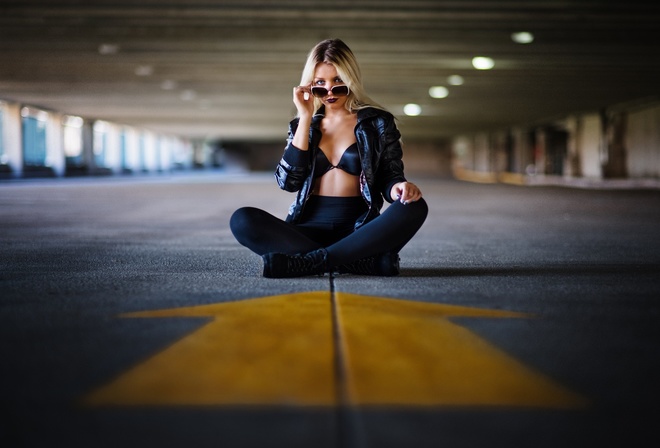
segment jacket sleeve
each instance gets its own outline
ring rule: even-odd
[[[395,123],[394,118],[391,114],[387,114],[383,119],[383,124],[381,138],[381,143],[383,146],[377,175],[378,185],[384,198],[389,202],[393,202],[396,198],[391,198],[390,193],[394,184],[407,181],[404,175],[404,165],[402,159],[403,154],[401,144],[401,135]]]
[[[293,145],[292,142],[298,123],[298,119],[294,119],[290,124],[286,145],[283,156],[280,160],[276,168],[275,177],[280,188],[286,191],[293,192],[300,190],[309,174],[311,168],[310,159],[311,151],[303,151]]]

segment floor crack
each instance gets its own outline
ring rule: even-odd
[[[359,411],[352,403],[348,383],[348,369],[344,338],[342,332],[339,305],[335,288],[335,276],[330,272],[330,286],[332,317],[335,376],[337,409],[336,413],[337,429],[337,447],[344,448],[366,448],[367,444]]]

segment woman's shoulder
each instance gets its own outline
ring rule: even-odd
[[[396,127],[395,118],[393,114],[386,110],[374,107],[367,107],[358,111],[358,123],[365,124],[370,123],[377,128],[384,129],[382,128]]]
[[[387,110],[371,106],[360,109],[357,113],[358,115],[358,119],[377,118],[392,119],[394,118],[393,114],[388,111]]]

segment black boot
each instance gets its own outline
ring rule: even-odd
[[[399,257],[398,253],[393,253],[390,252],[360,259],[348,264],[342,265],[338,267],[338,273],[348,273],[362,275],[385,276],[395,276],[399,274]]]
[[[281,253],[270,253],[262,256],[264,264],[263,276],[269,278],[285,278],[298,277],[312,275],[323,275],[327,270],[327,254],[326,250],[322,248],[305,254],[293,255],[289,255]]]

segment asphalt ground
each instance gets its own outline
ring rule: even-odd
[[[410,447],[500,447],[635,446],[646,438],[657,439],[660,363],[660,190],[608,190],[473,184],[432,178],[417,179],[431,210],[426,223],[401,254],[402,275],[392,278],[334,275],[293,279],[263,279],[261,259],[235,242],[227,226],[232,210],[250,204],[283,217],[294,196],[278,189],[271,174],[237,175],[207,173],[195,175],[8,181],[0,184],[0,345],[1,394],[0,445],[8,447]],[[192,355],[204,348],[223,355]]]

